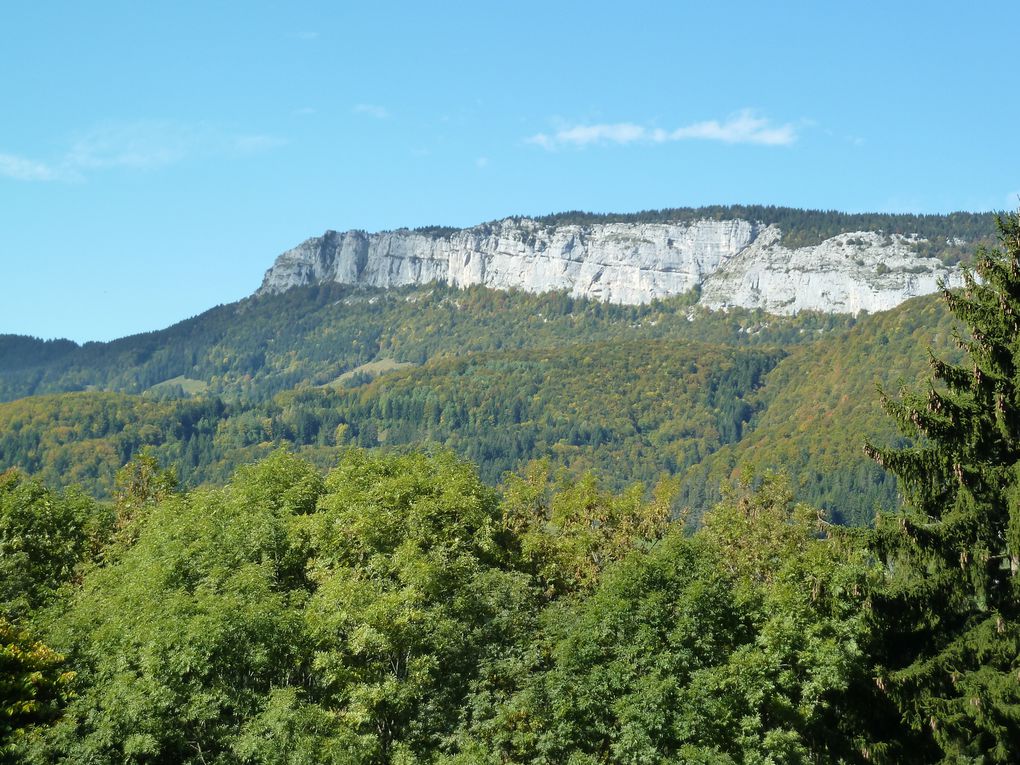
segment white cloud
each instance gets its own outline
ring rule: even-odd
[[[582,125],[562,129],[553,135],[539,134],[528,139],[530,143],[535,143],[548,149],[561,145],[584,146],[595,143],[613,143],[624,144],[649,139],[647,128],[630,123]]]
[[[669,140],[699,139],[720,141],[728,143],[747,143],[767,145],[788,145],[796,141],[796,133],[793,125],[789,123],[778,127],[773,127],[768,119],[756,116],[751,110],[743,110],[722,123],[714,120],[703,122],[680,128],[669,134]]]
[[[104,123],[78,135],[60,158],[52,162],[43,162],[9,154],[0,154],[0,176],[22,181],[66,181],[81,180],[89,173],[115,168],[124,168],[137,171],[161,168],[195,156],[244,155],[270,150],[284,144],[285,140],[273,136],[256,134],[233,134],[205,126],[192,126],[169,122],[137,121]]]
[[[581,125],[563,128],[550,135],[542,133],[529,137],[526,141],[550,150],[563,146],[583,147],[594,144],[616,144],[649,143],[653,144],[689,140],[708,140],[734,144],[789,145],[797,140],[796,128],[792,123],[773,125],[769,119],[759,116],[751,110],[743,110],[722,121],[712,120],[700,122],[670,130],[651,128],[632,123]]]
[[[23,181],[48,181],[57,180],[62,177],[60,170],[49,165],[14,155],[6,154],[0,154],[0,176]]]
[[[353,107],[352,111],[357,114],[361,114],[378,119],[384,119],[389,116],[389,112],[385,107],[373,104],[359,103]]]

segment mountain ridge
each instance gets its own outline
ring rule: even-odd
[[[619,216],[567,212],[543,218],[511,217],[462,229],[430,227],[368,233],[362,230],[328,231],[281,254],[267,271],[257,295],[279,293],[297,286],[331,283],[387,288],[441,282],[454,287],[482,286],[531,292],[565,291],[572,296],[632,306],[699,290],[701,305],[711,309],[745,307],[784,315],[806,310],[851,314],[888,310],[910,298],[936,291],[940,282],[956,287],[963,281],[957,263],[995,231],[992,214],[954,214],[947,216],[891,216],[802,211],[736,207],[646,212]],[[869,231],[858,227],[865,224],[884,228]]]

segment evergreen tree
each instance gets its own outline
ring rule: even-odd
[[[961,291],[943,290],[949,310],[967,327],[970,336],[957,338],[968,359],[960,366],[932,357],[933,378],[925,391],[906,393],[898,400],[886,399],[886,407],[916,444],[902,449],[865,448],[870,456],[900,478],[906,506],[902,512],[880,515],[874,536],[876,553],[885,566],[885,581],[874,599],[874,613],[884,634],[877,651],[876,689],[895,704],[920,745],[887,754],[892,759],[953,762],[1017,762],[1020,754],[1020,607],[1017,572],[1020,567],[1020,213],[999,219],[1000,237],[1004,250],[981,251]]]

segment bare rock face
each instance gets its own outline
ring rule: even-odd
[[[409,230],[368,234],[360,231],[332,232],[308,240],[279,256],[267,273],[258,294],[277,293],[296,286],[331,282],[387,288],[439,281],[454,286],[482,285],[496,289],[519,289],[531,292],[562,290],[574,296],[634,305],[701,289],[701,303],[711,308],[738,306],[763,309],[772,313],[793,313],[805,309],[845,313],[885,310],[913,296],[936,291],[939,278],[954,286],[962,281],[957,269],[945,267],[938,259],[919,257],[911,247],[916,239],[870,232],[842,233],[816,246],[790,249],[780,245],[780,229],[740,219],[669,224],[605,223],[589,225],[548,226],[530,219],[508,219],[439,236]]]
[[[896,235],[889,237],[871,231],[841,234],[812,247],[789,249],[779,245],[779,230],[772,228],[711,275],[702,286],[701,303],[710,308],[737,306],[762,309],[775,314],[792,314],[804,309],[856,314],[863,310],[871,312],[891,309],[909,298],[935,292],[940,280],[953,287],[963,284],[960,269],[946,267],[937,258],[920,258],[910,246],[918,240]]]

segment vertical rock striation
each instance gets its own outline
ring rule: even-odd
[[[960,282],[959,272],[932,258],[920,258],[912,248],[915,239],[869,232],[842,233],[815,246],[792,249],[782,246],[780,229],[745,220],[704,220],[687,223],[607,223],[552,226],[528,219],[508,219],[440,235],[414,231],[329,233],[308,240],[279,256],[264,278],[259,294],[280,292],[296,286],[330,282],[386,288],[439,281],[454,286],[482,285],[496,289],[519,289],[532,292],[563,290],[575,296],[626,304],[637,304],[701,289],[701,303],[712,308],[735,306],[759,308],[775,313],[792,313],[805,309],[853,313],[888,309],[910,297],[935,291],[939,278],[953,285]]]

